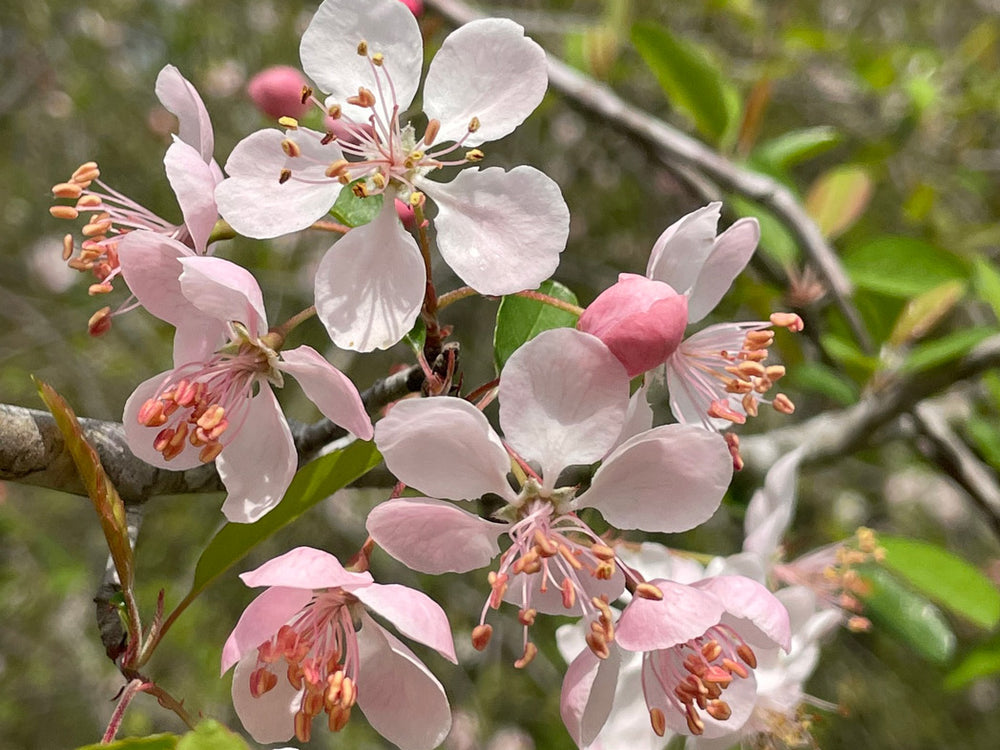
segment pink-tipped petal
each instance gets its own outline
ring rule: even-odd
[[[217,470],[229,494],[222,508],[228,520],[239,523],[250,523],[259,519],[281,500],[296,471],[297,457],[288,425],[270,387],[261,383],[259,393],[252,400],[243,423],[238,432],[216,460]]]
[[[693,587],[663,579],[655,579],[648,581],[662,592],[663,596],[659,601],[635,596],[620,616],[616,632],[616,641],[621,647],[631,651],[640,652],[669,648],[701,636],[711,627],[719,623],[726,610],[722,603],[713,595]]]
[[[508,171],[495,167],[485,169],[465,168],[449,183],[437,183],[425,178],[418,179],[417,185],[437,203],[438,214],[434,221],[440,254],[446,262],[464,282],[482,294],[503,295],[536,288],[555,271],[569,234],[569,212],[558,185],[540,171],[528,166],[520,166]]]
[[[500,440],[481,411],[465,400],[451,397],[399,401],[375,427],[375,441],[390,471],[401,481],[432,497],[456,499],[475,499],[491,491],[511,501],[516,497],[506,478],[510,468],[510,459]]]
[[[241,266],[221,258],[196,256],[179,259],[183,270],[180,279],[182,293],[206,316],[221,322],[239,322],[246,326],[251,335],[260,336],[267,332],[267,321],[260,287],[250,272]]]
[[[235,145],[226,164],[227,178],[216,187],[215,196],[220,214],[239,234],[256,239],[276,237],[303,229],[325,216],[336,200],[342,186],[337,180],[325,176],[327,166],[342,158],[342,152],[335,142],[324,146],[319,143],[323,134],[303,129],[285,132],[269,128],[252,134]],[[298,157],[287,157],[281,145],[286,138],[295,142],[303,154]],[[282,169],[292,170],[293,176],[281,183]]]
[[[316,12],[301,39],[300,56],[304,71],[322,90],[330,93],[327,103],[339,103],[346,115],[359,122],[367,122],[371,111],[346,103],[347,98],[357,95],[360,86],[378,92],[371,64],[367,57],[358,54],[359,42],[368,42],[368,54],[383,54],[383,68],[391,77],[397,103],[401,112],[407,109],[418,87],[423,61],[421,32],[413,15],[399,0],[366,0],[362,3],[351,0],[325,0]],[[383,101],[375,105],[391,110],[394,102]]]
[[[763,487],[755,492],[747,507],[744,524],[745,536],[743,550],[757,554],[767,562],[772,562],[777,556],[779,547],[793,517],[796,503],[796,493],[795,488],[799,463],[802,456],[802,449],[797,449],[783,456],[773,464],[767,473]]]
[[[249,687],[251,674],[256,667],[256,654],[249,655],[238,663],[233,675],[232,692],[233,705],[244,727],[257,742],[262,743],[286,742],[294,736],[294,715],[301,701],[301,692],[294,689],[287,679],[279,679],[274,688],[256,698],[251,695]]]
[[[370,440],[373,436],[373,428],[357,389],[349,378],[333,366],[315,350],[304,345],[294,349],[281,351],[282,359],[277,368],[294,376],[306,394],[324,415],[362,440]]]
[[[443,741],[451,726],[451,713],[446,694],[438,681],[409,649],[365,614],[362,618],[362,628],[357,634],[360,657],[360,668],[358,680],[358,704],[371,726],[380,734],[403,750],[433,750]]]
[[[346,571],[337,558],[327,552],[309,547],[299,547],[270,560],[253,570],[241,574],[240,578],[249,587],[273,586],[309,590],[341,587],[354,588],[370,585],[373,580],[371,574]]]
[[[318,315],[336,346],[362,352],[388,348],[398,342],[412,327],[419,313],[425,292],[425,267],[415,240],[402,227],[396,215],[393,201],[388,199],[374,221],[350,231],[327,251],[317,269],[315,283],[315,302]]]
[[[713,202],[684,216],[665,230],[654,244],[647,266],[646,276],[668,284],[680,293],[687,293],[694,284],[713,247],[722,203]]]
[[[486,566],[499,554],[498,536],[508,528],[506,524],[492,522],[462,510],[448,503],[428,498],[405,498],[381,503],[370,512],[367,521],[367,531],[388,554],[414,570],[435,575],[448,572],[462,573]]]
[[[732,459],[724,439],[718,434],[687,425],[665,425],[633,437],[614,450],[595,473],[590,489],[578,499],[579,506],[597,508],[609,523],[623,529],[639,528],[648,531],[675,532],[687,530],[707,520],[717,509],[732,477]]]
[[[380,584],[374,583],[366,587],[357,589],[352,592],[367,607],[388,620],[404,635],[434,649],[444,657],[457,664],[453,639],[447,616],[441,607],[424,593],[398,584]]]
[[[268,640],[299,611],[311,601],[314,592],[305,588],[271,587],[260,594],[247,607],[223,647],[221,662],[221,673],[223,674],[246,655]]]
[[[599,339],[574,329],[563,328],[543,332],[516,351],[508,360],[499,381],[500,423],[509,444],[525,459],[539,461],[546,484],[552,487],[561,469],[574,464],[589,464],[602,458],[615,442],[622,429],[628,405],[628,377],[623,366]]]
[[[181,209],[185,225],[190,235],[196,251],[200,254],[206,254],[208,240],[218,219],[218,210],[213,196],[217,181],[211,167],[203,161],[195,149],[182,141],[176,140],[168,149],[164,159],[166,175],[176,196]]]
[[[202,100],[194,86],[172,65],[166,65],[158,75],[155,87],[156,95],[164,107],[178,118],[179,136],[181,140],[198,150],[204,162],[209,163],[213,161],[214,136],[210,118]]]
[[[153,444],[162,427],[148,427],[139,423],[137,418],[144,403],[155,395],[161,385],[172,374],[168,371],[157,375],[141,383],[126,401],[123,416],[123,424],[127,445],[134,455],[155,467],[180,471],[190,469],[200,465],[199,450],[186,441],[180,454],[168,461],[164,459],[162,454],[154,449]]]
[[[621,650],[612,643],[609,649],[609,657],[602,660],[597,658],[590,649],[585,647],[569,665],[562,684],[560,700],[560,713],[567,730],[578,747],[585,748],[595,740],[608,719],[614,700],[621,660]]]
[[[689,293],[688,314],[690,323],[699,322],[715,307],[730,287],[733,281],[746,266],[754,252],[760,237],[759,222],[754,218],[743,218],[736,222],[716,238],[711,252],[700,271]]]
[[[473,116],[479,120],[480,128],[463,141],[463,146],[474,146],[501,138],[511,132],[532,113],[544,96],[548,83],[544,50],[527,36],[521,26],[507,19],[492,18],[473,21],[459,28],[447,37],[429,66],[424,88],[424,111],[428,118],[438,120],[441,124],[437,142],[457,141],[467,134]]]
[[[752,579],[741,576],[716,576],[691,584],[703,591],[707,591],[715,595],[724,605],[726,610],[732,617],[747,621],[763,635],[764,639],[749,637],[741,630],[741,635],[755,646],[768,647],[776,644],[788,651],[791,636],[788,612],[779,600],[762,584]]]

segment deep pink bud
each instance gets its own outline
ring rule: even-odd
[[[273,66],[259,72],[251,78],[247,88],[248,94],[258,109],[267,115],[276,119],[284,116],[299,118],[305,113],[309,105],[302,102],[302,91],[307,82],[300,70],[287,66]]]
[[[405,228],[409,230],[414,229],[416,225],[415,218],[415,212],[413,206],[397,198],[395,200],[395,206],[397,213]]]
[[[413,15],[419,18],[422,15],[424,8],[422,0],[399,0],[405,4],[413,14]]]
[[[663,363],[676,350],[682,339],[687,322],[687,298],[665,283],[634,274],[622,273],[618,282],[599,295],[578,320],[577,328],[601,339],[625,367],[631,378]]]

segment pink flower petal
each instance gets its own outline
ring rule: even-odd
[[[503,295],[537,287],[555,271],[569,234],[569,213],[557,184],[538,170],[527,166],[520,166],[508,171],[495,167],[481,170],[474,168],[463,169],[450,183],[441,184],[422,177],[416,184],[436,202],[439,211],[434,221],[440,254],[446,262],[464,282],[482,294]]]
[[[213,161],[214,136],[210,118],[202,100],[194,86],[182,76],[178,69],[172,65],[166,65],[158,75],[155,87],[156,95],[165,108],[178,118],[180,139],[184,142],[198,150],[204,162],[209,163]]]
[[[366,587],[357,589],[352,592],[365,606],[388,620],[404,635],[434,649],[453,663],[457,663],[451,629],[446,614],[440,606],[424,593],[398,584],[372,584]]]
[[[259,587],[263,586],[293,588],[308,590],[344,587],[352,589],[369,585],[373,582],[372,574],[348,571],[343,567],[337,558],[327,552],[309,547],[298,547],[264,563],[256,569],[241,574],[240,577],[248,587]]]
[[[509,359],[500,378],[500,423],[509,444],[525,459],[539,461],[546,485],[551,489],[561,469],[574,464],[589,464],[602,458],[615,442],[622,429],[628,405],[628,377],[623,366],[599,339],[574,329],[562,328],[543,332],[516,351]]]
[[[783,456],[768,470],[763,487],[755,492],[747,507],[744,524],[745,530],[744,551],[756,553],[769,563],[777,557],[779,547],[793,517],[796,500],[795,484],[802,450],[798,449]]]
[[[510,458],[485,416],[474,406],[465,400],[451,397],[440,397],[429,399],[410,399],[397,402],[375,426],[375,439],[390,471],[401,481],[432,497],[459,499],[475,499],[491,491],[511,501],[516,497],[506,478],[510,468]]]
[[[182,471],[201,465],[199,457],[200,449],[186,441],[180,454],[169,461],[165,460],[162,454],[153,448],[153,442],[163,427],[148,427],[139,423],[137,418],[140,410],[145,402],[154,396],[158,389],[172,372],[168,371],[157,375],[141,383],[129,397],[124,407],[123,424],[127,445],[134,455],[155,467]]]
[[[393,201],[387,199],[379,214],[371,223],[353,229],[328,250],[317,268],[315,284],[315,302],[318,315],[337,347],[363,352],[388,348],[402,339],[414,324],[421,308],[425,290],[425,267],[415,240],[404,231],[396,215]],[[399,0],[389,0],[400,8]],[[413,17],[402,7],[409,19]]]
[[[333,366],[315,350],[305,345],[289,350],[283,350],[277,368],[294,376],[306,394],[317,406],[324,415],[362,440],[370,440],[373,436],[372,424],[356,387],[347,376]]]
[[[486,566],[499,554],[498,538],[507,528],[506,524],[491,522],[444,502],[428,498],[405,498],[381,503],[369,513],[366,526],[368,532],[387,553],[413,570],[436,575],[448,572],[462,573]]]
[[[641,652],[670,648],[702,635],[711,627],[718,624],[726,610],[722,603],[713,595],[690,586],[662,579],[648,581],[662,592],[663,598],[657,601],[635,596],[621,615],[616,630],[616,643],[629,651]]]
[[[562,684],[560,700],[560,714],[567,729],[575,743],[582,749],[594,741],[604,726],[612,709],[621,661],[621,650],[612,643],[609,649],[610,653],[607,659],[598,659],[589,648],[585,647],[569,665]]]
[[[222,508],[228,520],[239,523],[252,523],[280,502],[296,471],[297,457],[288,425],[270,387],[261,383],[259,393],[251,401],[244,421],[237,433],[216,460],[217,470],[229,494]]]
[[[360,657],[360,668],[358,680],[358,704],[371,726],[380,734],[403,750],[433,750],[444,740],[451,727],[451,712],[445,692],[439,682],[411,651],[390,633],[386,631],[365,614],[362,618],[362,628],[357,634]]]
[[[788,612],[778,599],[762,584],[752,579],[740,576],[716,576],[691,584],[703,591],[711,592],[722,601],[728,613],[735,618],[747,621],[763,635],[764,639],[749,637],[741,629],[740,634],[754,646],[769,647],[774,644],[779,645],[787,651],[790,646],[790,628]]]
[[[648,398],[648,385],[644,383],[634,392],[630,398],[625,420],[622,430],[617,439],[614,448],[616,448],[629,439],[652,428],[654,416]]]
[[[200,154],[191,146],[178,139],[168,148],[164,160],[166,175],[176,196],[184,218],[184,222],[196,250],[200,254],[205,254],[208,240],[218,219],[218,211],[214,197],[214,193],[217,181],[210,167],[201,158]]]
[[[418,87],[423,63],[422,40],[418,24],[412,13],[397,0],[370,0],[360,3],[349,0],[324,0],[301,38],[300,55],[304,71],[322,90],[330,93],[327,103],[339,103],[346,114],[358,122],[366,123],[371,111],[346,103],[348,97],[356,96],[361,86],[378,92],[369,59],[358,54],[358,44],[363,41],[368,42],[369,54],[383,54],[383,68],[391,77],[396,101],[383,101],[380,105],[390,112],[397,103],[401,113],[407,109]]]
[[[325,169],[343,155],[336,142],[324,146],[319,143],[323,134],[301,128],[286,133],[273,129],[261,130],[245,138],[234,147],[225,166],[229,177],[216,186],[215,197],[220,214],[239,233],[250,238],[271,238],[301,230],[325,216],[336,200],[342,186],[337,180],[326,177]],[[286,156],[281,145],[286,138],[296,142],[303,155],[294,158]],[[282,183],[279,179],[284,168],[293,170],[293,176]]]
[[[458,141],[468,133],[468,126],[473,117],[479,118],[480,128],[463,142],[463,146],[474,146],[501,138],[511,132],[533,112],[544,96],[548,84],[545,54],[539,45],[525,36],[521,26],[507,19],[492,18],[473,21],[459,28],[447,37],[429,66],[424,88],[424,110],[428,118],[440,120],[441,126],[437,142]]]
[[[301,701],[301,691],[296,691],[286,679],[279,679],[275,687],[257,698],[250,695],[249,684],[251,674],[256,667],[256,655],[251,653],[237,664],[233,675],[232,696],[234,707],[244,727],[257,742],[262,743],[284,742],[292,738],[294,731],[294,715]]]
[[[222,675],[245,655],[249,654],[274,636],[280,627],[285,624],[313,598],[313,592],[304,588],[271,587],[264,591],[247,606],[223,647],[221,663]]]
[[[244,268],[222,258],[196,256],[178,259],[184,271],[180,277],[181,291],[190,302],[207,317],[222,322],[239,322],[246,326],[251,335],[261,336],[267,332],[267,321],[260,287],[250,272]]]
[[[648,531],[675,532],[687,530],[707,520],[717,509],[732,477],[732,460],[725,441],[720,435],[693,426],[665,425],[633,437],[614,450],[595,473],[590,489],[577,499],[579,506],[597,508],[609,523],[623,529],[639,528]]]
[[[687,293],[694,284],[713,247],[722,203],[713,202],[684,216],[665,230],[654,244],[647,266],[646,276],[668,284],[680,293]]]
[[[754,252],[760,237],[760,230],[758,222],[755,218],[743,218],[736,222],[716,238],[711,252],[700,271],[689,294],[688,316],[691,323],[699,321],[707,315],[718,303],[729,288],[736,277],[746,266]]]
[[[155,316],[177,327],[194,318],[204,317],[182,293],[179,278],[183,268],[178,259],[193,256],[191,249],[177,241],[149,231],[137,230],[126,234],[118,244],[118,251],[122,274],[131,291],[145,308]],[[219,328],[219,336],[223,333],[224,328]]]

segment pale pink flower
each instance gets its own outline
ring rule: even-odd
[[[720,503],[733,471],[724,439],[695,427],[670,425],[642,432],[618,444],[629,407],[628,374],[607,348],[595,337],[570,328],[543,332],[510,356],[499,382],[501,440],[480,410],[462,399],[442,397],[398,402],[376,427],[376,441],[390,471],[403,482],[428,496],[383,502],[368,515],[368,531],[383,549],[411,568],[428,573],[463,572],[487,565],[500,551],[498,539],[506,535],[511,541],[490,578],[492,593],[482,613],[506,600],[518,603],[525,628],[537,612],[571,614],[601,619],[607,611],[593,603],[596,596],[612,602],[625,588],[613,551],[576,515],[584,507],[596,508],[616,528],[669,532],[688,529],[708,519]],[[434,498],[474,499],[492,492],[507,503],[490,521]],[[577,496],[575,486],[560,486],[558,480],[564,468],[602,461],[587,491]],[[517,492],[507,478],[513,463],[520,467]]]
[[[356,388],[348,378],[308,345],[280,351],[281,336],[268,330],[260,289],[249,271],[222,259],[189,255],[190,250],[176,241],[147,232],[134,232],[122,242],[121,259],[130,288],[148,310],[177,326],[174,349],[175,368],[143,382],[126,402],[123,420],[129,447],[138,456],[157,467],[184,470],[214,460],[228,494],[222,510],[231,521],[253,522],[279,502],[296,470],[297,458],[289,428],[270,386],[282,386],[284,374],[292,375],[323,414],[361,439],[371,439],[372,427]]]
[[[370,573],[347,571],[332,554],[301,546],[240,576],[249,587],[269,586],[246,609],[223,648],[221,667],[223,674],[236,663],[232,686],[233,703],[244,726],[258,742],[309,741],[313,719],[325,713],[331,730],[338,731],[347,723],[355,701],[374,730],[403,750],[430,750],[440,745],[450,729],[451,716],[447,698],[439,682],[407,647],[370,617],[369,610],[389,621],[403,634],[438,651],[444,657],[457,664],[448,620],[440,606],[421,592],[399,585],[375,584]]]
[[[427,174],[444,166],[461,166],[483,158],[476,146],[508,135],[537,107],[548,87],[544,53],[515,22],[500,18],[472,22],[451,33],[428,68],[422,100],[429,127],[421,136],[401,118],[417,91],[423,59],[421,33],[413,14],[399,0],[324,0],[303,36],[300,51],[304,71],[329,95],[322,107],[339,121],[341,128],[323,134],[286,122],[290,129],[257,131],[237,145],[225,166],[229,176],[215,192],[222,214],[239,233],[252,237],[272,237],[306,228],[327,213],[346,183],[359,194],[385,196],[382,214],[370,225],[352,230],[327,253],[317,272],[316,302],[319,315],[338,346],[364,351],[391,346],[409,330],[420,311],[425,285],[425,267],[417,245],[394,216],[394,198],[430,197],[438,208],[433,220],[438,247],[445,261],[464,282],[483,294],[501,295],[535,287],[554,271],[568,234],[568,212],[557,184],[531,167],[464,169],[449,184],[431,181]]]
[[[166,175],[181,208],[183,223],[179,225],[169,222],[100,180],[100,171],[96,162],[88,162],[77,169],[68,182],[53,187],[55,197],[75,199],[75,206],[54,206],[49,210],[58,218],[75,219],[82,214],[89,214],[88,224],[83,228],[84,240],[76,256],[70,257],[76,249],[70,234],[64,241],[64,256],[72,267],[82,271],[91,271],[99,281],[90,288],[91,294],[108,293],[120,272],[118,245],[124,235],[135,230],[146,230],[178,241],[198,254],[208,253],[207,243],[219,217],[213,193],[223,176],[213,158],[214,138],[210,119],[202,100],[193,86],[173,65],[167,65],[159,73],[156,83],[156,94],[163,106],[178,117],[179,132],[164,156]],[[92,332],[103,333],[111,321],[105,316],[92,323]],[[133,308],[127,302],[120,311]]]
[[[716,429],[726,421],[740,424],[757,413],[760,403],[772,404],[779,411],[790,413],[795,407],[783,393],[769,399],[765,396],[785,371],[782,366],[765,364],[773,337],[772,326],[786,327],[794,331],[802,330],[803,322],[797,314],[775,313],[766,321],[728,323],[710,326],[686,338],[666,362],[666,377],[672,412],[679,421]],[[716,237],[716,230],[722,203],[715,202],[686,215],[665,230],[653,246],[647,267],[647,277],[667,284],[688,298],[688,323],[699,322],[713,309],[748,262],[756,248],[760,233],[758,222],[752,218],[742,218]]]
[[[284,65],[267,67],[254,75],[247,84],[247,93],[257,108],[263,113],[275,119],[287,116],[297,118],[303,115],[309,107],[308,103],[302,101],[303,88],[307,85],[304,75],[297,69]]]
[[[563,719],[579,747],[586,747],[595,740],[612,708],[623,651],[642,653],[641,684],[653,731],[662,737],[668,729],[675,733],[711,738],[728,734],[745,723],[755,709],[757,649],[790,648],[789,615],[780,601],[758,582],[739,576],[718,576],[687,585],[664,579],[654,579],[645,584],[658,590],[660,597],[634,596],[619,618],[608,658],[601,659],[590,649],[583,650],[570,666],[564,680],[561,704]]]

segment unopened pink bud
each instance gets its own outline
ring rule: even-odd
[[[422,0],[400,0],[403,4],[407,6],[414,16],[419,17],[423,14],[424,8]]]
[[[405,228],[411,231],[415,226],[415,216],[414,207],[408,203],[396,198],[395,201],[395,206],[397,213]]]
[[[631,378],[663,363],[676,350],[682,339],[687,323],[687,299],[665,283],[634,274],[621,274],[617,283],[599,295],[580,317],[576,328],[601,339],[625,367]]]
[[[283,117],[300,118],[310,106],[302,101],[303,88],[306,84],[306,80],[300,70],[287,66],[273,66],[259,72],[251,78],[247,88],[248,94],[258,109],[268,116],[277,119]]]

